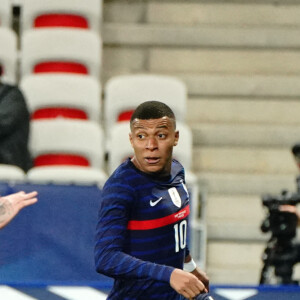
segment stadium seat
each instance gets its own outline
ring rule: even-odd
[[[119,123],[115,123],[112,127],[110,133],[110,138],[111,144],[108,150],[108,171],[110,175],[120,164],[122,162],[127,158],[133,156],[133,150],[129,140],[129,135],[130,129],[129,122],[121,122]]]
[[[33,120],[49,118],[69,118],[91,120],[96,122],[100,122],[101,98],[101,87],[99,81],[90,76],[67,74],[48,74],[38,75],[34,74],[32,75],[28,75],[21,79],[20,85],[25,97]]]
[[[20,181],[24,181],[26,176],[25,177],[25,172],[20,168],[16,166],[12,165],[4,164],[0,164],[0,181],[7,181],[11,182]]]
[[[101,188],[104,184],[107,179],[107,175],[102,169],[98,169],[90,167],[89,168],[77,166],[45,166],[43,167],[34,167],[28,171],[26,178],[30,183],[47,184],[51,183],[58,184],[68,184],[87,185],[91,185],[96,184]]]
[[[17,70],[17,37],[14,31],[11,29],[3,27],[0,27],[0,66],[3,74],[1,80],[7,83],[15,84],[17,80],[16,78]]]
[[[101,63],[102,42],[100,36],[94,32],[90,31],[73,29],[60,29],[53,29],[29,30],[24,33],[21,38],[21,77],[34,73],[69,73],[90,75],[99,78]]]
[[[178,144],[173,150],[173,157],[179,161],[180,161],[186,170],[191,171],[192,169],[192,159],[193,139],[192,132],[189,126],[185,123],[181,122],[177,122],[176,125],[178,131],[179,129],[179,139]]]
[[[1,0],[0,3],[0,27],[6,27],[11,28],[12,22],[12,11],[11,0]]]
[[[103,134],[101,126],[97,123],[92,121],[75,120],[67,119],[52,119],[50,120],[39,120],[31,121],[31,128],[29,144],[35,167],[44,166],[71,166],[92,167],[98,169],[103,169],[104,158],[103,151]]]
[[[21,32],[24,32],[33,28],[58,27],[65,27],[85,29],[89,29],[99,33],[100,29],[100,23],[102,19],[102,0],[42,0],[24,0],[21,18]]]
[[[105,87],[105,120],[106,132],[110,129],[115,122],[129,120],[132,112],[140,103],[150,100],[156,100],[164,102],[171,107],[175,114],[178,121],[184,121],[185,117],[187,97],[187,92],[185,84],[175,77],[161,75],[145,74],[138,74],[134,75],[125,75],[113,77],[108,81]]]

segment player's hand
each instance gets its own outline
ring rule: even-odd
[[[206,293],[208,292],[205,286],[196,276],[191,273],[189,273],[180,269],[175,269],[171,274],[170,280],[170,284],[173,289],[178,293],[182,295],[186,298],[188,299],[192,299],[201,293]]]
[[[33,204],[37,202],[37,192],[35,191],[30,193],[26,193],[23,191],[16,193],[8,195],[9,196],[0,197],[0,228],[4,227],[7,224],[16,216],[21,209],[25,207]]]
[[[197,277],[204,285],[208,293],[209,291],[209,279],[206,273],[203,271],[198,267],[195,267],[197,268],[193,271],[191,273]]]

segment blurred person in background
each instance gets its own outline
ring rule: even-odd
[[[18,87],[1,82],[2,68],[0,64],[0,164],[5,164],[18,166],[26,172],[32,167],[32,160],[28,149],[29,129],[30,115],[23,95]]]
[[[37,202],[37,192],[35,191],[28,193],[23,192],[25,191],[21,191],[16,193],[1,197],[0,198],[0,229],[1,229],[7,225],[20,211],[22,209],[27,206],[31,205]]]

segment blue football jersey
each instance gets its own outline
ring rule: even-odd
[[[108,299],[173,299],[183,299],[171,287],[169,283],[171,274],[175,267],[182,269],[185,257],[188,253],[187,246],[187,233],[189,209],[189,195],[185,185],[184,170],[179,162],[173,159],[170,177],[157,180],[154,176],[140,172],[128,158],[110,177],[103,188],[100,205],[96,236],[95,255],[96,270],[115,279],[114,285]]]

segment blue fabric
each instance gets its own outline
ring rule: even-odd
[[[24,208],[13,221],[0,231],[0,282],[38,282],[69,281],[82,282],[87,280],[92,281],[99,281],[111,286],[112,280],[104,276],[100,276],[95,270],[93,255],[94,243],[94,234],[97,222],[97,212],[99,205],[101,190],[95,186],[53,185],[39,185],[23,184],[9,185],[5,183],[0,183],[0,194],[4,195],[22,190],[27,191],[38,190],[38,201],[35,205]]]

